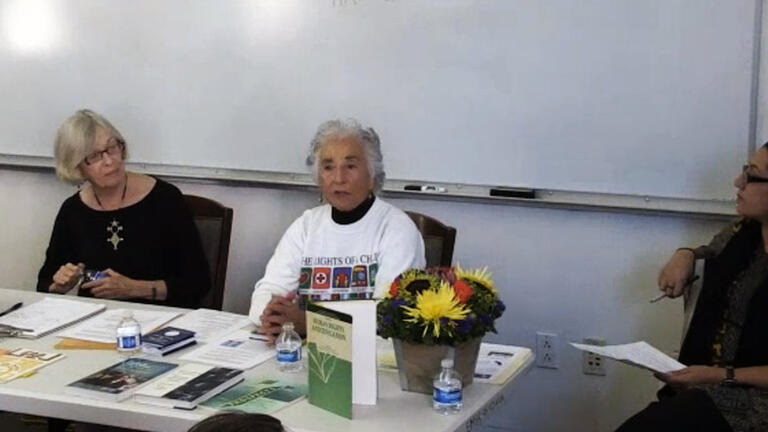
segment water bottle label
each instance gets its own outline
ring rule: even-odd
[[[123,336],[117,338],[117,349],[135,349],[139,346],[140,342],[140,336],[136,335],[137,336]]]
[[[451,404],[461,402],[462,398],[462,393],[460,389],[450,390],[442,390],[435,387],[433,390],[433,398],[435,402],[447,404]]]
[[[300,360],[300,348],[295,350],[278,350],[276,357],[278,362],[290,363],[291,362],[296,362]]]

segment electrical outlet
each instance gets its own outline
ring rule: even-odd
[[[590,375],[605,376],[606,374],[605,363],[606,359],[600,355],[586,351],[582,351],[583,363],[582,369],[584,374]],[[606,343],[605,339],[599,338],[583,338],[583,344],[604,346]]]
[[[559,358],[557,350],[558,344],[558,335],[554,333],[542,332],[537,332],[536,337],[536,363],[537,367],[557,369],[558,367],[558,362]]]

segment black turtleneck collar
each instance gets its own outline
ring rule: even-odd
[[[346,225],[354,223],[362,219],[372,206],[375,200],[375,197],[372,193],[370,196],[355,208],[349,211],[341,211],[332,206],[332,218],[335,223],[342,225]]]

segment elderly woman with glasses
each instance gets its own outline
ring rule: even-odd
[[[118,130],[105,118],[90,110],[80,110],[66,120],[58,130],[55,142],[56,173],[63,180],[80,186],[79,191],[64,201],[56,218],[44,263],[39,272],[37,290],[43,292],[66,293],[76,287],[79,295],[190,307],[197,307],[211,285],[208,268],[197,229],[181,193],[175,186],[153,177],[127,171],[125,165],[127,154],[126,142]]]
[[[405,269],[425,266],[423,240],[415,225],[405,213],[376,196],[385,178],[379,138],[373,128],[364,128],[355,120],[331,120],[320,125],[311,143],[307,164],[313,171],[325,204],[305,211],[285,232],[266,268],[264,277],[255,284],[249,316],[271,340],[279,333],[283,323],[292,321],[300,334],[305,334],[305,317],[296,300],[328,300],[367,299],[383,295],[389,283]]]
[[[679,356],[680,362],[689,366],[680,370],[655,376],[667,384],[659,393],[659,399],[626,421],[618,430],[622,432],[654,430],[699,431],[768,431],[768,142],[757,151],[734,181],[737,192],[736,209],[741,218],[721,231],[709,244],[695,248],[679,248],[662,270],[658,279],[659,288],[669,297],[679,297],[691,283],[695,260],[706,259],[702,290]]]

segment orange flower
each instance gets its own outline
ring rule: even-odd
[[[473,294],[473,290],[470,284],[460,279],[455,282],[453,287],[457,297],[461,303],[466,304]]]
[[[398,292],[399,279],[395,279],[390,285],[389,294],[392,297],[396,297]]]

